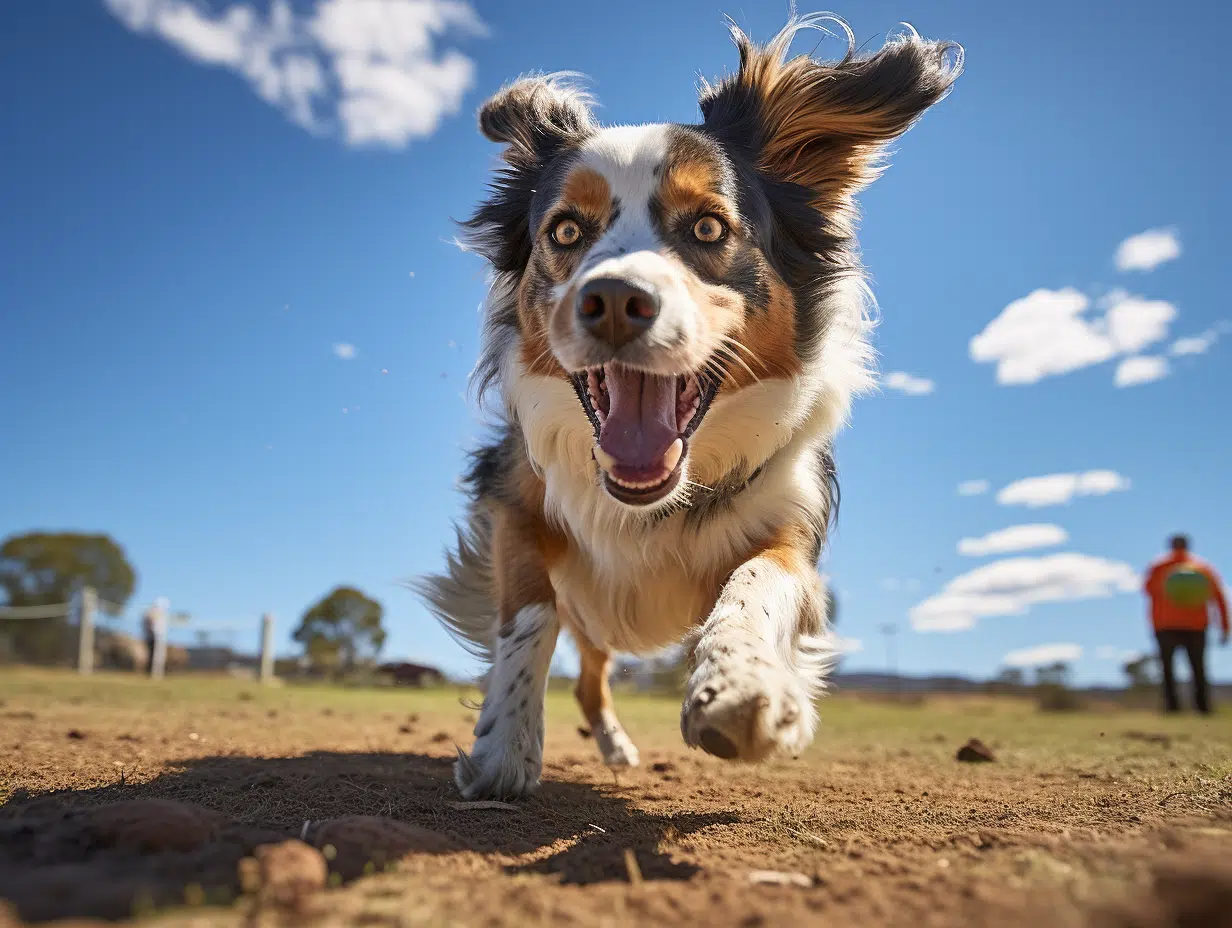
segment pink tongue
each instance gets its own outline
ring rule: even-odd
[[[676,416],[676,378],[645,374],[611,365],[605,372],[609,403],[608,415],[601,428],[599,441],[600,447],[618,461],[622,466],[635,471],[659,472],[663,456],[678,436]]]

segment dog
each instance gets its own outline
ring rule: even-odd
[[[571,74],[524,77],[500,90],[478,112],[482,135],[503,146],[503,167],[464,230],[463,245],[487,259],[492,273],[481,352],[473,377],[479,394],[498,388],[504,413],[490,443],[476,451],[465,479],[470,504],[443,573],[416,583],[428,606],[457,640],[489,665],[472,752],[459,751],[454,778],[465,799],[523,797],[539,787],[542,767],[545,687],[559,631],[569,631],[581,655],[576,697],[607,765],[638,765],[638,751],[615,715],[608,679],[613,651],[646,653],[683,643],[692,661],[680,718],[684,742],[720,758],[749,761],[799,753],[811,740],[817,721],[815,703],[835,654],[818,562],[839,498],[831,440],[846,420],[853,397],[873,387],[872,300],[857,251],[855,194],[881,172],[886,147],[947,94],[963,67],[961,46],[925,40],[911,29],[872,54],[857,55],[851,30],[829,14],[797,17],[764,46],[731,24],[739,70],[700,91],[701,124],[600,127]],[[787,53],[799,32],[838,24],[850,42],[843,60],[827,63]]]

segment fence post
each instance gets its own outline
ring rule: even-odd
[[[160,679],[165,676],[167,649],[168,605],[165,601],[160,599],[154,606],[154,631],[155,639],[153,656],[150,676],[155,679]]]
[[[262,615],[262,631],[259,680],[263,684],[268,684],[274,679],[274,651],[273,634],[274,618],[272,614],[267,612]]]
[[[94,668],[94,621],[97,604],[97,592],[91,587],[84,587],[76,591],[71,608],[75,611],[79,627],[78,656],[78,673],[84,675],[90,675]]]

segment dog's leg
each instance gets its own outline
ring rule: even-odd
[[[604,762],[611,767],[637,766],[639,762],[638,750],[625,732],[614,711],[609,679],[611,660],[609,652],[596,648],[579,633],[574,635],[580,656],[580,669],[575,695],[594,736]]]
[[[796,754],[811,741],[816,723],[815,701],[833,654],[826,628],[824,590],[813,565],[814,535],[802,528],[780,532],[765,549],[738,567],[727,580],[709,617],[694,635],[694,669],[688,681],[680,725],[686,742],[724,759],[759,760],[777,753]]]
[[[524,797],[538,788],[542,766],[544,731],[544,700],[549,670],[559,630],[559,624],[552,590],[546,574],[543,537],[534,530],[536,526],[516,514],[499,513],[494,521],[493,546],[494,577],[501,623],[496,638],[493,664],[488,676],[484,703],[475,730],[476,740],[470,756],[460,750],[454,778],[465,799]]]

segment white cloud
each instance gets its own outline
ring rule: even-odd
[[[1069,663],[1080,659],[1084,653],[1081,645],[1070,643],[1050,643],[1012,651],[1003,656],[1002,663],[1007,666],[1024,668],[1059,663]]]
[[[1165,378],[1169,372],[1169,364],[1167,358],[1160,356],[1137,356],[1124,359],[1117,367],[1114,379],[1115,386],[1120,387],[1134,386],[1159,380]]]
[[[970,356],[977,363],[997,363],[997,382],[1004,385],[1033,384],[1048,376],[1060,375],[1114,359],[1137,354],[1147,346],[1167,338],[1168,328],[1178,312],[1169,302],[1144,299],[1118,290],[1106,295],[1098,311],[1092,311],[1090,298],[1073,288],[1058,290],[1039,289],[1011,303],[968,343]]]
[[[958,631],[973,628],[981,618],[1025,614],[1033,604],[1107,597],[1117,593],[1136,591],[1139,584],[1137,572],[1127,564],[1078,553],[1066,552],[1043,556],[1006,558],[979,567],[954,579],[940,592],[913,607],[909,613],[912,626],[916,631]]]
[[[976,480],[971,480],[960,483],[957,489],[958,494],[962,496],[975,496],[984,494],[989,490],[990,486],[988,480],[978,479]]]
[[[333,346],[333,353],[339,358],[343,360],[353,360],[357,355],[357,349],[353,344],[345,343],[338,343]]]
[[[1167,229],[1157,229],[1143,232],[1126,239],[1118,246],[1115,257],[1116,268],[1120,271],[1151,271],[1162,264],[1175,259],[1181,255],[1181,245],[1174,231]]]
[[[982,557],[994,554],[1002,554],[1044,547],[1049,547],[1064,544],[1069,537],[1065,529],[1054,524],[1035,523],[1013,526],[989,533],[979,538],[963,538],[957,546],[958,553],[965,556]]]
[[[935,388],[935,382],[926,378],[917,377],[905,372],[898,371],[886,374],[883,381],[887,387],[909,395],[917,396],[931,394]]]
[[[103,0],[107,8],[132,31],[159,37],[192,59],[208,65],[226,68],[244,77],[257,95],[280,110],[294,123],[318,134],[340,134],[348,144],[403,147],[412,139],[431,135],[443,117],[456,113],[475,73],[472,62],[455,49],[438,51],[438,39],[448,33],[483,35],[486,29],[470,5],[462,0],[316,0],[309,13],[297,14],[287,0],[272,0],[264,16],[249,3],[237,2],[216,13],[192,0]]]
[[[1077,496],[1105,495],[1112,492],[1128,490],[1131,485],[1129,479],[1112,470],[1094,470],[1081,473],[1064,473],[1023,478],[1004,487],[997,493],[996,500],[1000,505],[1021,505],[1032,508],[1054,505],[1067,504]]]
[[[1169,350],[1172,355],[1179,356],[1202,354],[1206,353],[1214,344],[1222,334],[1226,334],[1230,327],[1227,323],[1222,323],[1203,332],[1196,336],[1182,337],[1173,342]]]

